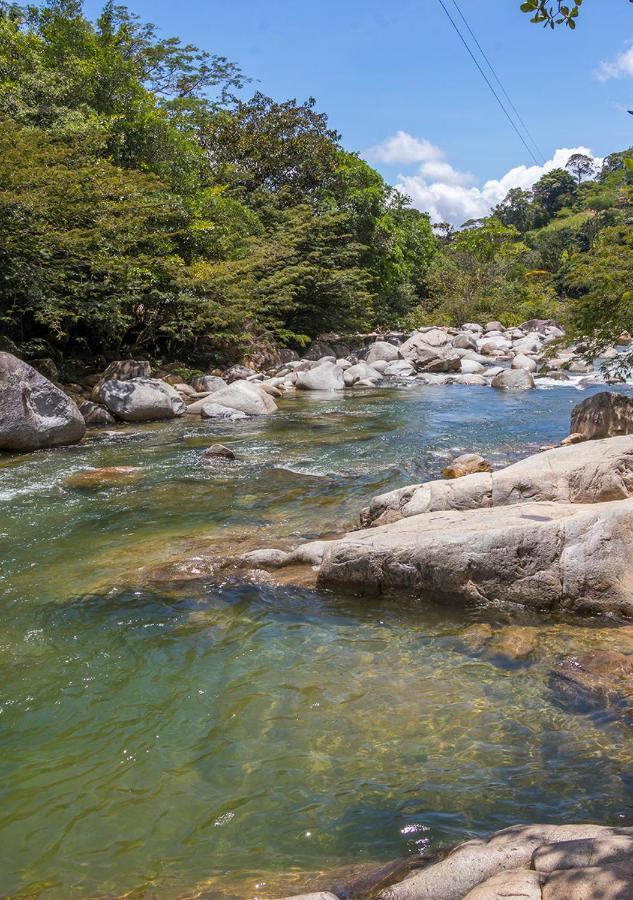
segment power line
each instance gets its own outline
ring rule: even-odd
[[[452,1],[473,40],[509,104],[515,115],[525,132],[531,143],[544,163],[545,159],[544,155],[532,135],[529,129],[519,113],[517,109],[505,88],[499,76],[479,42],[469,23],[465,17],[457,1],[457,0]]]
[[[508,112],[502,101],[462,34],[459,28],[446,7],[443,0],[438,0],[448,18],[460,39],[498,103],[509,122],[527,151],[537,166],[541,166],[533,151],[529,146],[512,118]]]

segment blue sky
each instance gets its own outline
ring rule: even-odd
[[[254,86],[277,99],[316,97],[319,109],[328,112],[331,125],[342,133],[345,147],[364,153],[400,132],[433,145],[435,162],[444,161],[459,177],[452,182],[472,194],[491,179],[500,179],[512,168],[532,162],[490,94],[436,0],[321,0],[314,2],[279,0],[227,2],[223,0],[134,0],[129,6],[144,18],[155,22],[165,34],[173,34],[237,61],[247,74],[258,81]],[[626,0],[586,0],[577,30],[549,32],[531,25],[518,8],[520,0],[459,0],[463,11],[503,79],[507,89],[548,160],[560,148],[586,147],[599,157],[633,143],[633,118],[623,110],[633,107],[633,54],[614,63],[633,40],[633,5]],[[420,177],[425,185],[442,173],[420,176],[425,150],[404,152],[407,162],[400,159],[392,143],[390,152],[375,151],[367,155],[392,183]],[[416,204],[435,202],[423,186]],[[94,14],[100,5],[91,1],[86,4],[87,13]],[[607,62],[616,68],[600,68]]]

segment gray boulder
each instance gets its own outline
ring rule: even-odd
[[[30,451],[50,447],[75,443],[81,440],[86,430],[86,425],[83,417],[73,400],[31,366],[9,353],[0,351],[0,449],[10,451]]]
[[[116,418],[129,422],[149,421],[174,418],[183,415],[186,409],[184,401],[173,387],[160,379],[142,378],[132,378],[124,381],[110,380],[100,385],[98,389],[98,398]]]
[[[115,419],[107,409],[103,406],[96,404],[91,401],[85,401],[79,406],[79,410],[84,418],[86,425],[97,427],[111,426],[115,424]]]
[[[408,360],[398,360],[388,365],[385,369],[383,373],[386,376],[405,377],[415,375],[415,370]]]
[[[537,368],[536,361],[522,353],[518,353],[514,358],[512,362],[512,369],[522,369],[531,372],[535,372]]]
[[[480,363],[472,359],[462,358],[461,361],[461,370],[463,374],[482,374],[484,371],[484,366]]]
[[[493,388],[508,391],[520,391],[532,389],[536,386],[531,373],[523,369],[505,369],[493,378],[491,384]]]
[[[296,384],[297,389],[303,390],[328,391],[336,391],[343,390],[345,386],[344,375],[343,370],[334,364],[328,362],[307,371],[298,374]],[[345,375],[351,370],[347,369]]]
[[[224,377],[223,379],[227,385],[239,380],[245,380],[256,374],[254,370],[242,365],[234,365],[224,372]]]
[[[472,333],[465,332],[457,335],[453,341],[453,345],[455,348],[466,349],[475,351],[477,348],[476,340]]]
[[[200,392],[211,393],[227,386],[227,382],[222,378],[218,376],[205,375],[196,377],[192,381],[192,386],[196,392]]]
[[[243,412],[248,416],[269,415],[277,412],[277,406],[272,396],[255,383],[238,380],[215,392],[211,395],[215,404]],[[202,410],[205,415],[209,404],[204,404]]]
[[[633,397],[623,394],[605,391],[593,395],[575,406],[572,411],[571,418],[571,432],[580,434],[587,440],[591,440],[629,434],[633,434]]]
[[[385,341],[377,341],[371,345],[364,360],[369,364],[378,361],[392,362],[400,358],[400,353],[397,347],[390,343]]]

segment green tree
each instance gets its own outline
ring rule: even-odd
[[[577,187],[575,179],[563,169],[558,168],[552,170],[541,177],[533,187],[533,195],[535,200],[550,218],[565,206],[570,205],[575,198]]]
[[[575,176],[579,186],[583,179],[590,177],[595,173],[595,165],[593,159],[585,154],[579,153],[575,153],[570,156],[566,164],[565,168]]]

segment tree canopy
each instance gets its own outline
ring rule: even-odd
[[[270,341],[300,347],[323,330],[347,331],[394,323],[416,306],[425,290],[425,278],[438,245],[427,216],[415,210],[360,158],[345,151],[314,99],[274,101],[259,91],[248,99],[248,78],[235,63],[171,37],[165,38],[123,6],[108,1],[95,22],[85,17],[80,0],[52,0],[40,8],[0,4],[0,319],[5,337],[27,355],[143,353],[208,362],[235,359],[256,343]]]

